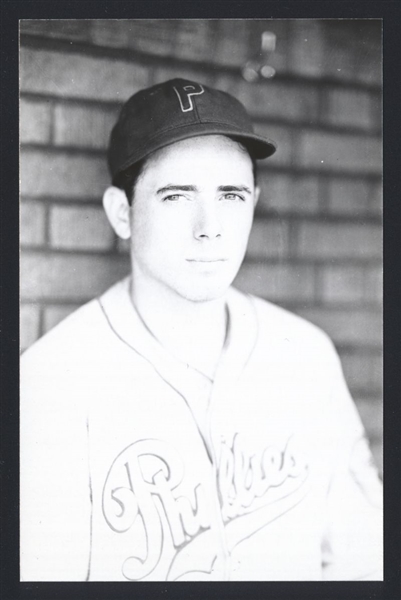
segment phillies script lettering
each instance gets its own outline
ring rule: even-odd
[[[156,439],[140,440],[125,448],[114,461],[107,476],[103,491],[103,515],[110,528],[117,533],[127,532],[135,525],[143,526],[147,546],[145,559],[135,556],[128,557],[122,566],[123,576],[129,580],[140,580],[152,573],[162,558],[169,539],[174,551],[166,578],[176,580],[184,578],[189,572],[210,574],[218,554],[215,531],[216,527],[216,503],[218,502],[220,514],[217,518],[223,521],[227,538],[226,542],[229,551],[239,543],[297,504],[306,492],[300,493],[308,474],[308,468],[298,451],[292,438],[287,443],[283,451],[269,446],[261,453],[248,454],[241,445],[240,437],[235,435],[230,445],[222,441],[217,473],[218,491],[211,473],[210,480],[196,485],[189,490],[186,480],[183,457],[170,443]],[[200,564],[208,554],[201,549],[208,548],[210,557],[208,564]],[[189,552],[188,544],[193,544],[194,553]],[[244,528],[244,518],[249,521]],[[213,497],[220,498],[213,503]]]

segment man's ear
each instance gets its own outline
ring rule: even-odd
[[[117,187],[112,186],[107,188],[103,196],[103,206],[109,221],[116,234],[123,239],[129,239],[131,234],[130,221],[130,209],[125,192]]]
[[[255,188],[254,201],[254,206],[255,208],[259,199],[260,193],[260,188],[258,187]]]

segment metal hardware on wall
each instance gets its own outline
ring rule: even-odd
[[[251,83],[255,82],[261,79],[270,79],[274,76],[276,72],[274,68],[268,64],[270,58],[276,47],[276,35],[269,31],[264,31],[261,35],[261,46],[259,52],[246,62],[242,69],[242,75],[245,80]]]

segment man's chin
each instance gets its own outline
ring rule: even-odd
[[[197,303],[212,302],[216,300],[220,299],[225,296],[231,284],[228,284],[224,286],[220,285],[215,287],[203,287],[199,289],[193,288],[192,289],[183,291],[180,295],[185,299],[191,302]]]

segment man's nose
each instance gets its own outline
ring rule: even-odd
[[[194,219],[194,237],[197,239],[214,239],[222,236],[222,224],[218,212],[218,208],[214,202],[212,203],[205,203],[198,206]]]

